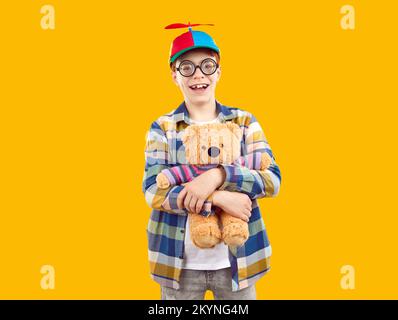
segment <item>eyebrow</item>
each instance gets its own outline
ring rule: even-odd
[[[205,60],[210,58],[211,59],[216,62],[217,62],[215,58],[213,57],[209,57],[205,58],[199,62],[199,64],[203,62]],[[189,59],[184,59],[180,61],[178,65],[179,65],[183,62],[186,61],[193,62],[191,63],[195,64],[195,62]]]

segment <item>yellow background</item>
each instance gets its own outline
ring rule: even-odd
[[[171,79],[167,63],[171,40],[184,30],[163,30],[164,26],[173,22],[214,23],[215,27],[201,27],[212,35],[221,49],[222,78],[217,89],[217,100],[226,105],[240,107],[253,113],[262,125],[282,172],[282,185],[279,197],[259,201],[273,250],[272,271],[257,283],[258,299],[321,299],[398,298],[397,253],[397,151],[397,6],[395,1],[226,1],[197,2],[103,1],[20,1],[0,2],[0,128],[1,132],[0,249],[0,298],[156,299],[160,297],[159,286],[150,279],[145,229],[150,213],[141,191],[144,162],[145,134],[151,122],[180,104],[183,98]],[[340,26],[340,6],[352,4],[356,10],[356,30],[343,30]],[[342,290],[340,267],[351,264],[356,270],[356,290]],[[55,30],[42,30],[40,9],[45,3],[55,6]],[[55,290],[41,290],[41,266],[49,264],[55,267]]]

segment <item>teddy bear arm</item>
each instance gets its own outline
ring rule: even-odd
[[[264,170],[268,169],[272,162],[272,160],[270,156],[267,152],[263,152],[261,158],[260,170]]]
[[[161,172],[157,175],[156,180],[156,181],[158,188],[163,189],[167,189],[171,184],[166,175],[162,172]]]

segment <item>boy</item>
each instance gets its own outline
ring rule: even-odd
[[[271,248],[256,199],[263,197],[273,197],[278,194],[281,180],[279,168],[260,126],[253,115],[243,110],[224,106],[215,99],[215,90],[221,74],[220,63],[220,51],[212,38],[206,33],[194,30],[188,25],[190,30],[173,40],[169,59],[173,81],[181,90],[184,100],[178,108],[156,120],[152,124],[147,138],[146,151],[146,160],[143,187],[147,203],[153,208],[147,229],[151,277],[161,285],[161,299],[203,299],[207,289],[213,291],[215,299],[256,299],[254,283],[270,269],[269,260],[271,253]],[[272,157],[272,164],[267,170],[261,171],[234,165],[221,165],[202,174],[183,186],[173,186],[166,189],[157,188],[156,177],[162,169],[185,163],[185,156],[181,138],[185,128],[191,124],[201,124],[231,121],[239,125],[243,134],[243,152],[266,152]],[[194,246],[189,236],[188,214],[201,214],[205,203],[208,207],[210,201],[210,207],[218,207],[236,217],[243,219],[249,223],[249,238],[242,247],[228,247],[223,242],[210,249],[200,249]]]

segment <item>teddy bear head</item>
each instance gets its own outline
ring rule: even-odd
[[[237,124],[230,122],[224,123],[214,123],[203,125],[191,125],[186,128],[182,137],[182,141],[185,147],[185,154],[187,163],[196,165],[219,164],[232,164],[241,155],[241,146],[242,132]]]

